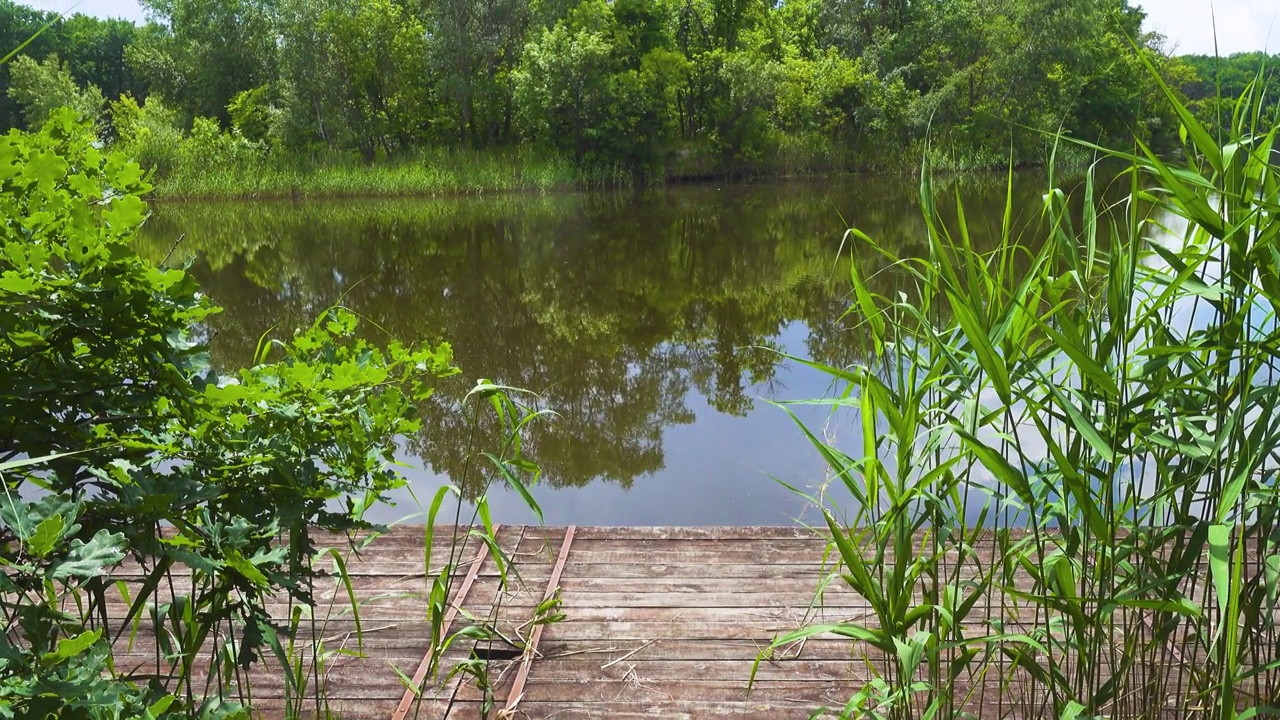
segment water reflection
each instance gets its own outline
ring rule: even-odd
[[[405,460],[424,468],[414,476],[419,498],[444,478],[462,478],[472,449],[473,418],[458,407],[478,376],[536,391],[558,419],[533,428],[528,447],[544,469],[543,502],[549,522],[653,524],[746,524],[790,522],[804,505],[769,476],[806,488],[822,478],[822,464],[783,414],[758,399],[822,395],[827,380],[789,365],[775,350],[844,366],[869,352],[865,336],[840,321],[847,304],[847,267],[838,256],[844,229],[853,223],[901,256],[923,252],[926,238],[912,182],[879,178],[825,183],[685,187],[627,195],[567,195],[304,203],[183,204],[160,207],[141,240],[144,254],[161,260],[182,236],[173,258],[193,258],[193,271],[224,313],[212,320],[214,362],[231,370],[249,361],[262,333],[276,324],[291,328],[338,301],[366,317],[365,331],[412,341],[450,341],[464,375],[444,384],[423,408],[424,431],[404,443]],[[965,209],[979,245],[989,242],[1001,225],[1005,188],[999,182],[965,188]],[[1043,181],[1027,177],[1019,183],[1015,207],[1028,209],[1022,224],[1036,221]],[[526,520],[509,498],[493,498],[497,519]],[[871,275],[881,292],[896,292],[899,276],[888,270]]]

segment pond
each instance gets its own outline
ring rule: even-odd
[[[530,429],[526,448],[544,472],[534,492],[550,524],[617,525],[773,525],[821,521],[806,500],[779,482],[811,493],[824,479],[824,465],[792,420],[769,400],[816,398],[832,392],[828,378],[784,357],[784,353],[843,367],[870,352],[867,336],[841,320],[849,299],[848,258],[851,247],[872,267],[878,259],[844,237],[853,225],[901,255],[924,253],[927,237],[912,178],[852,177],[835,180],[681,186],[652,191],[411,199],[159,204],[141,240],[144,256],[173,263],[188,259],[204,290],[225,310],[210,325],[215,366],[227,372],[247,364],[264,332],[282,336],[337,302],[364,316],[363,330],[373,337],[451,343],[461,375],[440,383],[435,397],[423,406],[424,431],[400,443],[410,487],[397,495],[398,508],[378,510],[377,519],[388,522],[419,511],[444,481],[478,493],[467,459],[486,446],[486,425],[458,406],[479,377],[528,389],[556,416]],[[969,179],[961,189],[976,244],[992,241],[1004,211],[1004,178]],[[1037,219],[1044,179],[1021,175],[1015,185],[1015,204],[1024,225]],[[534,518],[514,494],[494,487],[488,495],[495,523],[531,522]],[[816,431],[840,442],[856,441],[857,430],[846,420],[814,411],[798,413]],[[895,292],[893,272],[872,280],[884,293]]]

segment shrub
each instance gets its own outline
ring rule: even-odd
[[[0,466],[6,491],[0,499],[0,613],[17,633],[0,634],[0,717],[243,717],[244,708],[215,694],[207,699],[193,659],[211,645],[228,668],[250,666],[269,650],[280,654],[282,631],[264,605],[273,594],[310,605],[314,531],[347,532],[367,527],[362,511],[403,481],[391,467],[394,436],[417,430],[412,403],[430,393],[430,380],[452,372],[450,347],[389,347],[385,352],[356,336],[356,321],[349,312],[333,309],[289,342],[263,342],[254,366],[223,378],[209,368],[203,321],[216,310],[184,271],[154,267],[135,257],[129,245],[146,216],[147,181],[140,166],[97,149],[89,125],[63,109],[35,134],[12,132],[0,140],[0,205],[4,212],[0,283]],[[117,591],[105,576],[126,557],[137,561],[146,578],[124,600],[133,619],[149,613],[170,666],[149,684],[113,662],[105,609]],[[184,595],[166,596],[160,590],[179,572]]]
[[[28,127],[38,128],[60,107],[71,107],[82,116],[98,122],[105,105],[105,99],[100,89],[92,85],[82,88],[75,81],[66,65],[55,55],[50,55],[41,63],[26,55],[15,58],[10,68],[9,96],[22,106],[23,115]]]

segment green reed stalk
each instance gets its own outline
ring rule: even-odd
[[[861,452],[847,453],[804,431],[854,502],[853,525],[837,524],[830,495],[819,498],[841,566],[834,575],[867,600],[876,621],[806,627],[778,639],[775,646],[824,632],[851,638],[881,667],[839,712],[842,717],[945,718],[984,715],[1078,718],[1242,717],[1280,706],[1280,590],[1280,496],[1273,456],[1280,443],[1276,363],[1280,356],[1280,185],[1271,155],[1278,123],[1261,115],[1262,100],[1251,89],[1237,104],[1228,133],[1216,140],[1172,91],[1164,89],[1186,139],[1186,162],[1172,166],[1139,140],[1130,154],[1077,144],[1127,163],[1116,185],[1099,194],[1092,168],[1077,198],[1050,183],[1036,234],[1014,234],[1011,190],[1000,232],[984,243],[968,222],[958,193],[948,216],[942,211],[926,171],[920,194],[929,243],[926,258],[899,258],[855,230],[846,237],[884,255],[907,295],[878,296],[855,261],[851,270],[856,326],[873,337],[874,356],[851,368],[816,367],[847,387],[838,398],[819,402],[854,411],[862,431]]]

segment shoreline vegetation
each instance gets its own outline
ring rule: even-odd
[[[324,162],[308,165],[274,165],[266,161],[242,167],[215,167],[206,172],[176,173],[156,178],[153,199],[160,202],[254,200],[426,197],[454,197],[470,195],[608,191],[620,191],[729,182],[767,182],[862,176],[910,177],[918,172],[919,164],[854,166],[779,164],[736,169],[698,170],[672,168],[660,177],[639,174],[624,166],[579,166],[568,158],[517,152],[453,151],[424,152],[417,156],[369,164]],[[1008,163],[998,164],[989,159],[981,165],[965,165],[965,161],[930,153],[931,165],[938,176],[957,175],[991,178],[992,182],[1001,182]],[[1060,148],[1054,165],[1058,172],[1069,175],[1083,173],[1093,158],[1076,148]],[[1041,168],[1044,163],[1027,163],[1021,168]]]
[[[941,173],[1047,165],[1059,134],[1104,146],[1128,145],[1136,137],[1160,154],[1178,151],[1181,120],[1173,114],[1160,89],[1169,86],[1207,127],[1220,129],[1231,120],[1230,103],[1255,76],[1270,86],[1265,98],[1280,96],[1263,52],[1216,58],[1171,55],[1130,0],[957,0],[945,3],[848,3],[837,0],[573,0],[562,2],[447,0],[422,5],[394,0],[145,0],[147,23],[57,15],[0,0],[0,44],[17,50],[0,68],[0,126],[36,130],[61,106],[89,119],[101,144],[139,161],[161,199],[447,195],[499,192],[622,189],[682,183],[877,172],[913,173],[922,161]],[[1091,158],[1078,152],[1055,159],[1082,170]]]

